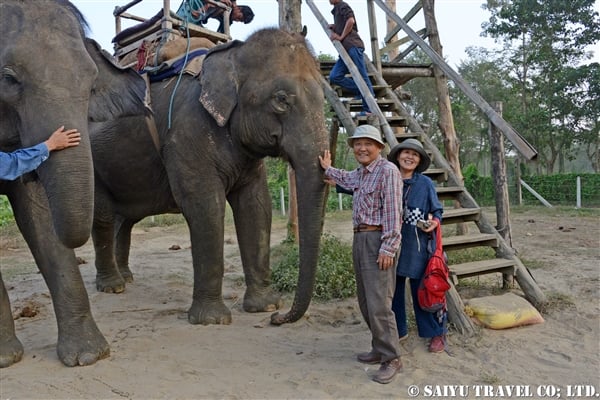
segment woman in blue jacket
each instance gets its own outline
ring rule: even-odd
[[[397,327],[401,339],[407,336],[408,332],[405,298],[406,278],[409,278],[413,306],[419,337],[430,338],[429,351],[435,353],[443,351],[445,347],[445,314],[440,319],[436,314],[423,311],[418,304],[417,291],[432,250],[430,242],[432,238],[431,232],[441,226],[443,207],[438,198],[433,181],[421,173],[429,167],[431,160],[419,140],[413,139],[407,139],[394,147],[387,158],[400,169],[404,185],[403,190],[403,212],[401,248],[397,269],[397,283],[392,308],[396,315]]]

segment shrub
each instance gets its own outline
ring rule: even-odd
[[[0,227],[3,226],[8,225],[13,223],[13,214],[12,209],[8,200],[7,196],[0,195]]]
[[[324,234],[321,241],[321,249],[318,260],[315,286],[313,298],[320,300],[342,299],[356,295],[356,286],[353,269],[351,245],[343,243],[337,238],[328,234]],[[275,264],[272,271],[272,279],[274,287],[281,292],[292,292],[296,289],[299,269],[299,257],[298,246],[289,240],[286,240],[273,251],[279,255],[273,257],[280,259]]]

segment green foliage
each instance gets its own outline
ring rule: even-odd
[[[538,157],[548,174],[554,172],[558,160],[559,171],[563,171],[564,161],[574,157],[576,148],[584,146],[594,167],[598,172],[598,115],[600,95],[597,89],[597,77],[600,67],[596,62],[586,66],[584,62],[590,58],[589,47],[596,46],[600,38],[600,21],[598,12],[594,10],[595,0],[563,1],[515,0],[510,1],[488,0],[484,7],[490,11],[491,17],[484,25],[485,33],[503,44],[502,55],[508,63],[506,71],[512,71],[507,83],[520,105],[513,118],[507,118],[515,127],[538,151]]]
[[[266,158],[265,163],[267,170],[267,182],[272,201],[272,208],[280,210],[281,208],[281,188],[284,188],[285,204],[289,204],[288,193],[288,163],[278,158]]]
[[[465,180],[471,180],[475,179],[479,177],[479,172],[476,165],[474,164],[468,164],[464,169],[462,173]]]
[[[0,227],[8,225],[14,223],[13,212],[7,197],[8,196],[0,195]]]
[[[356,292],[356,286],[353,268],[351,246],[342,242],[337,238],[328,234],[324,234],[321,241],[321,250],[319,254],[315,286],[313,297],[319,300],[341,299],[354,296]],[[272,279],[274,287],[283,292],[292,292],[296,290],[299,270],[299,257],[298,246],[287,239],[272,252],[273,259],[280,259],[274,265],[272,272]]]
[[[567,204],[576,205],[576,184],[577,176],[581,177],[581,197],[582,205],[587,206],[600,206],[600,174],[555,174],[557,175],[535,176],[526,176],[522,178],[524,181],[549,202],[554,205],[557,204]],[[536,204],[539,202],[532,194],[523,189],[523,200],[529,204]]]
[[[522,179],[545,199],[553,205],[576,205],[577,197],[576,188],[578,175],[581,180],[581,201],[583,207],[596,207],[600,206],[600,174],[557,174],[553,175],[539,175],[523,176]],[[495,204],[493,179],[490,177],[486,177],[470,175],[465,175],[465,186],[480,206],[487,206]],[[532,204],[536,205],[540,202],[530,192],[523,188],[522,193],[523,202],[526,204]],[[515,191],[515,186],[513,182],[509,187],[509,196],[512,203],[516,205]]]

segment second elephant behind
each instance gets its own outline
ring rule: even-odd
[[[193,301],[188,313],[189,322],[197,324],[230,324],[232,314],[222,300],[224,264],[224,220],[226,201],[230,204],[233,212],[247,288],[243,305],[248,312],[273,311],[281,306],[280,295],[270,288],[270,259],[271,203],[263,160],[264,156],[281,157],[292,165],[297,177],[300,254],[300,274],[294,302],[289,313],[273,315],[272,322],[277,324],[296,321],[304,314],[312,297],[322,226],[326,189],[317,156],[329,147],[324,118],[324,100],[318,63],[308,48],[303,36],[276,29],[265,29],[255,33],[244,42],[235,41],[212,48],[204,61],[201,81],[185,75],[177,85],[175,79],[151,84],[152,103],[161,149],[155,149],[145,117],[131,117],[92,125],[91,139],[96,179],[96,204],[92,236],[96,252],[97,289],[106,292],[121,292],[132,275],[128,263],[131,228],[145,216],[171,212],[182,212],[189,227],[191,241],[194,273]]]

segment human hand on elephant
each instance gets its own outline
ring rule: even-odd
[[[64,130],[64,126],[62,126],[55,131],[54,131],[50,137],[44,142],[47,147],[49,152],[57,150],[61,150],[70,147],[77,146],[81,141],[81,134],[75,129]]]
[[[325,170],[329,167],[331,166],[331,154],[329,150],[325,150],[323,156],[320,156],[319,154],[319,160],[321,167]]]

